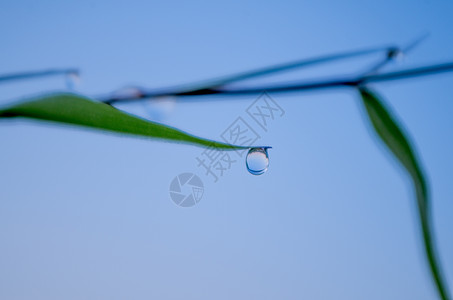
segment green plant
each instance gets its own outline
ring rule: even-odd
[[[414,47],[421,40],[417,40],[403,51],[396,47],[377,48],[338,54],[280,65],[184,87],[180,87],[157,92],[138,89],[128,94],[119,96],[114,94],[98,102],[82,96],[70,94],[60,94],[48,95],[24,101],[10,107],[0,110],[0,118],[23,117],[93,128],[121,134],[126,134],[174,142],[186,143],[226,150],[245,148],[197,137],[171,127],[139,118],[123,112],[110,105],[117,103],[166,96],[177,96],[182,97],[218,94],[229,95],[257,94],[263,92],[283,92],[344,87],[358,89],[368,118],[377,135],[400,163],[411,177],[416,197],[416,202],[426,257],[438,292],[441,299],[451,299],[444,281],[434,243],[429,206],[429,193],[425,175],[416,156],[412,145],[396,119],[380,98],[367,87],[371,83],[425,75],[453,70],[453,62],[385,73],[378,73],[379,69],[400,54]],[[361,76],[316,82],[304,82],[288,85],[255,87],[246,89],[229,89],[227,84],[250,78],[326,62],[373,53],[384,50],[385,57]],[[75,70],[59,70],[24,74],[17,74],[0,77],[0,82],[10,80],[65,73],[75,73]]]

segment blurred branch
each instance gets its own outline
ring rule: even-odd
[[[229,96],[255,94],[259,94],[264,91],[277,93],[302,91],[353,86],[354,87],[369,83],[403,79],[413,77],[430,75],[443,72],[453,71],[453,62],[425,66],[384,73],[376,73],[384,66],[402,54],[406,54],[422,42],[428,35],[424,35],[410,43],[406,47],[388,46],[365,49],[329,55],[296,61],[272,66],[193,84],[160,89],[148,89],[136,87],[112,93],[96,98],[105,103],[110,104],[121,102],[128,102],[168,96],[191,96],[214,95],[225,95]],[[373,54],[383,52],[384,57],[361,75],[315,81],[309,81],[295,82],[277,85],[266,85],[241,88],[228,88],[229,84],[254,78],[305,67]],[[9,81],[23,80],[58,75],[73,76],[77,77],[80,72],[76,69],[51,69],[42,71],[17,73],[0,75],[0,84]]]
[[[323,80],[310,82],[306,81],[297,83],[278,85],[269,85],[246,88],[229,89],[223,88],[209,88],[180,90],[178,89],[156,90],[133,89],[131,93],[121,96],[117,96],[113,95],[105,98],[101,98],[101,101],[110,104],[119,102],[136,101],[150,98],[154,98],[168,96],[189,96],[212,95],[238,95],[259,94],[264,91],[276,93],[302,91],[331,88],[346,87],[355,87],[366,83],[370,83],[397,80],[421,76],[425,76],[445,72],[449,72],[453,71],[453,61],[441,64],[424,66],[416,68],[405,69],[397,71],[355,77],[347,78],[342,78],[330,80]]]
[[[75,69],[52,69],[48,70],[31,72],[11,73],[11,74],[0,75],[0,84],[5,82],[8,81],[13,81],[29,79],[33,79],[58,75],[73,75],[78,76],[79,74],[79,70]]]
[[[373,74],[377,72],[389,63],[395,60],[407,55],[410,51],[414,49],[426,39],[429,35],[430,34],[425,34],[421,36],[412,41],[407,45],[401,49],[396,48],[392,50],[387,52],[387,54],[383,59],[379,61],[368,70],[362,74],[365,75],[369,75]]]
[[[268,75],[299,68],[307,67],[320,64],[377,53],[381,52],[385,53],[385,56],[398,50],[399,48],[395,46],[386,46],[384,47],[379,47],[334,54],[291,62],[244,72],[230,76],[212,80],[209,80],[199,83],[156,90],[150,90],[139,88],[128,89],[126,93],[123,91],[120,93],[115,92],[103,97],[99,97],[103,102],[111,104],[115,102],[165,96],[179,96],[196,95],[215,94],[219,91],[213,92],[213,91],[232,83],[249,79]]]
[[[425,76],[443,72],[453,71],[453,62],[450,62],[413,68],[390,72],[378,73],[381,68],[401,55],[406,54],[426,39],[427,35],[423,35],[402,48],[391,46],[354,51],[308,59],[269,67],[242,73],[217,79],[189,85],[160,89],[147,89],[135,87],[118,92],[114,92],[106,96],[97,97],[101,101],[108,104],[112,104],[122,102],[139,101],[145,99],[174,96],[228,95],[226,96],[259,94],[264,91],[277,93],[302,91],[343,87],[356,87],[368,83],[396,80],[419,76]],[[255,86],[244,88],[228,88],[228,84],[253,78],[304,67],[371,54],[383,51],[384,57],[365,72],[358,76],[354,76],[316,81],[306,81],[289,83],[277,85],[269,85]]]

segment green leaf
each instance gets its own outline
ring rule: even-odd
[[[360,87],[361,98],[365,107],[368,117],[372,124],[374,129],[380,138],[388,148],[403,166],[409,174],[412,180],[417,201],[418,213],[424,244],[425,254],[428,261],[433,279],[435,283],[441,299],[449,299],[447,288],[444,282],[435,248],[431,226],[429,206],[429,196],[425,176],[421,168],[412,146],[395,119],[376,94],[364,87]]]
[[[96,102],[84,97],[72,94],[56,94],[42,97],[29,101],[23,102],[8,108],[0,110],[0,118],[15,117],[23,117],[50,121],[69,124],[110,131],[122,134],[127,134],[158,139],[167,141],[193,144],[221,149],[236,149],[245,147],[231,145],[197,137],[171,127],[139,118],[121,111],[109,105],[100,102]]]

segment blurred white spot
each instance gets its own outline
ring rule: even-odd
[[[170,96],[164,96],[162,97],[157,97],[148,99],[143,102],[144,108],[146,112],[152,120],[161,121],[166,119],[173,111],[176,104],[176,97]]]
[[[76,72],[70,72],[66,74],[66,85],[67,89],[71,90],[75,90],[79,84],[80,82],[80,77],[78,73]]]

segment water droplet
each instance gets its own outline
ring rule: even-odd
[[[251,174],[256,175],[260,175],[266,172],[268,168],[269,164],[269,158],[267,150],[271,147],[254,147],[256,148],[251,148],[248,153],[246,159],[246,165],[247,169]]]

